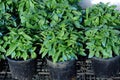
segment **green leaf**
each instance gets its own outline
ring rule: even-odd
[[[88,55],[84,52],[84,49],[80,49],[80,53],[79,51],[80,55],[84,56]]]
[[[75,21],[75,23],[74,21],[75,27],[80,28],[81,26],[79,21]]]
[[[105,37],[102,41],[102,44],[104,48],[106,45],[106,39]]]
[[[58,21],[58,15],[56,14],[53,15],[53,20]]]
[[[63,30],[61,30],[59,34],[59,38],[62,39],[65,34],[65,31]]]
[[[26,18],[24,16],[20,16],[21,22],[22,23],[26,22]]]
[[[46,50],[42,53],[42,58],[43,58],[47,55],[48,51],[49,50],[44,49]]]
[[[76,54],[72,52],[71,55],[72,56],[71,59],[75,59],[73,58],[77,59],[77,55],[74,55]]]
[[[19,59],[21,58],[21,53],[22,52],[18,51],[16,53],[16,58]]]
[[[89,20],[85,20],[84,24],[86,25],[84,26],[90,26],[91,25],[91,21]]]
[[[11,57],[12,59],[15,58],[16,54],[15,52],[16,51],[12,52]]]
[[[87,8],[86,11],[86,19],[88,19],[89,12],[89,8]]]
[[[3,2],[1,5],[0,3],[0,6],[2,9],[2,11],[0,12],[5,13],[5,6]],[[1,9],[0,9],[0,10],[1,10]]]
[[[101,50],[102,55],[103,53],[103,58],[109,58],[109,54],[103,49],[104,50]]]
[[[112,14],[108,13],[105,15],[105,18],[110,19],[111,15]]]
[[[5,59],[5,56],[4,55],[0,55],[0,59]]]
[[[23,53],[22,54],[22,58],[25,60],[27,60],[28,56],[29,55],[25,52]]]
[[[26,22],[26,27],[29,28],[33,28],[35,27],[28,22]]]
[[[0,52],[6,52],[6,51],[1,45],[0,48]]]
[[[23,32],[23,34],[22,34],[24,37],[25,38],[28,40],[32,40],[32,38],[30,36]]]
[[[16,43],[12,44],[10,44],[10,46],[8,50],[7,51],[6,56],[7,56],[11,55],[18,46],[18,44]]]
[[[63,53],[63,58],[65,62],[67,60],[67,56]]]
[[[38,23],[41,27],[45,22],[45,19],[40,19]]]
[[[67,40],[66,43],[67,41],[67,46],[69,46],[73,45],[75,41],[71,40]]]
[[[33,59],[37,57],[36,53],[34,52],[32,53],[31,54],[31,58]]]
[[[98,16],[95,20],[96,27],[98,24],[99,26],[99,18]]]
[[[55,62],[59,61],[58,58],[59,58],[61,53],[60,54],[60,50],[59,52],[53,54],[57,54],[52,56],[54,56],[53,61],[53,62],[57,63]]]
[[[52,27],[58,24],[57,23],[55,20],[52,20],[50,24],[51,28]]]
[[[113,50],[117,56],[118,55],[120,54],[119,51],[120,50],[119,46],[113,46]]]
[[[34,4],[29,0],[31,11],[34,11]]]
[[[7,2],[7,4],[11,4],[12,2],[13,1],[9,0]]]
[[[100,53],[97,51],[96,50],[95,56],[100,58]]]
[[[88,54],[88,58],[90,58],[94,57],[95,54],[94,51],[90,51],[89,56]]]

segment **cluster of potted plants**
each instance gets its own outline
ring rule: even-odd
[[[120,46],[120,34],[119,30],[120,22],[120,12],[116,10],[114,6],[110,6],[107,4],[101,3],[93,6],[84,10],[82,10],[78,4],[78,0],[25,0],[6,0],[2,1],[2,0],[0,2],[0,6],[2,6],[2,9],[0,9],[0,15],[1,19],[0,24],[0,59],[2,55],[4,57],[8,60],[10,70],[12,73],[13,78],[21,80],[30,80],[32,79],[32,75],[34,75],[36,70],[36,62],[35,60],[37,56],[41,56],[41,58],[45,58],[47,60],[47,64],[49,68],[51,79],[52,80],[76,80],[76,70],[75,66],[76,60],[77,60],[79,55],[82,56],[87,56],[92,59],[93,68],[97,69],[101,66],[103,67],[98,69],[104,72],[100,74],[98,70],[94,70],[95,71],[95,75],[102,77],[110,77],[116,74],[119,70],[119,64],[120,56],[119,58],[120,49],[119,44]],[[112,60],[112,57],[116,57],[114,58]],[[102,58],[104,60],[101,62]],[[104,67],[109,67],[107,68],[103,68]],[[114,70],[114,72],[110,71]]]

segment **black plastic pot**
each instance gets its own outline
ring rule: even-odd
[[[102,59],[96,58],[92,58],[92,65],[94,73],[97,77],[105,78],[109,78],[113,76],[116,76],[119,72],[119,66],[120,60],[120,56],[118,56],[108,59]]]
[[[32,59],[31,59],[24,61],[20,61],[16,60],[18,61],[14,60],[13,60],[9,58],[7,58],[10,70],[11,73],[13,78],[20,80],[32,80],[33,75],[36,73],[36,60]]]
[[[0,70],[1,72],[3,67],[2,66],[2,61],[0,59]]]
[[[49,68],[50,74],[50,76],[51,80],[76,80],[76,61],[74,60],[64,62],[54,63],[47,59],[47,64]]]
[[[0,71],[2,71],[6,69],[5,66],[5,60],[1,59],[0,60]]]

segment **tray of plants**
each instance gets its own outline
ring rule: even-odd
[[[120,80],[120,12],[119,8],[120,0],[0,0],[0,80]]]

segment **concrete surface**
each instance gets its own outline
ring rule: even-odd
[[[78,4],[84,9],[93,5],[101,2],[106,3],[108,3],[109,1],[110,5],[116,5],[118,7],[115,9],[120,10],[120,0],[80,0],[82,1]]]

